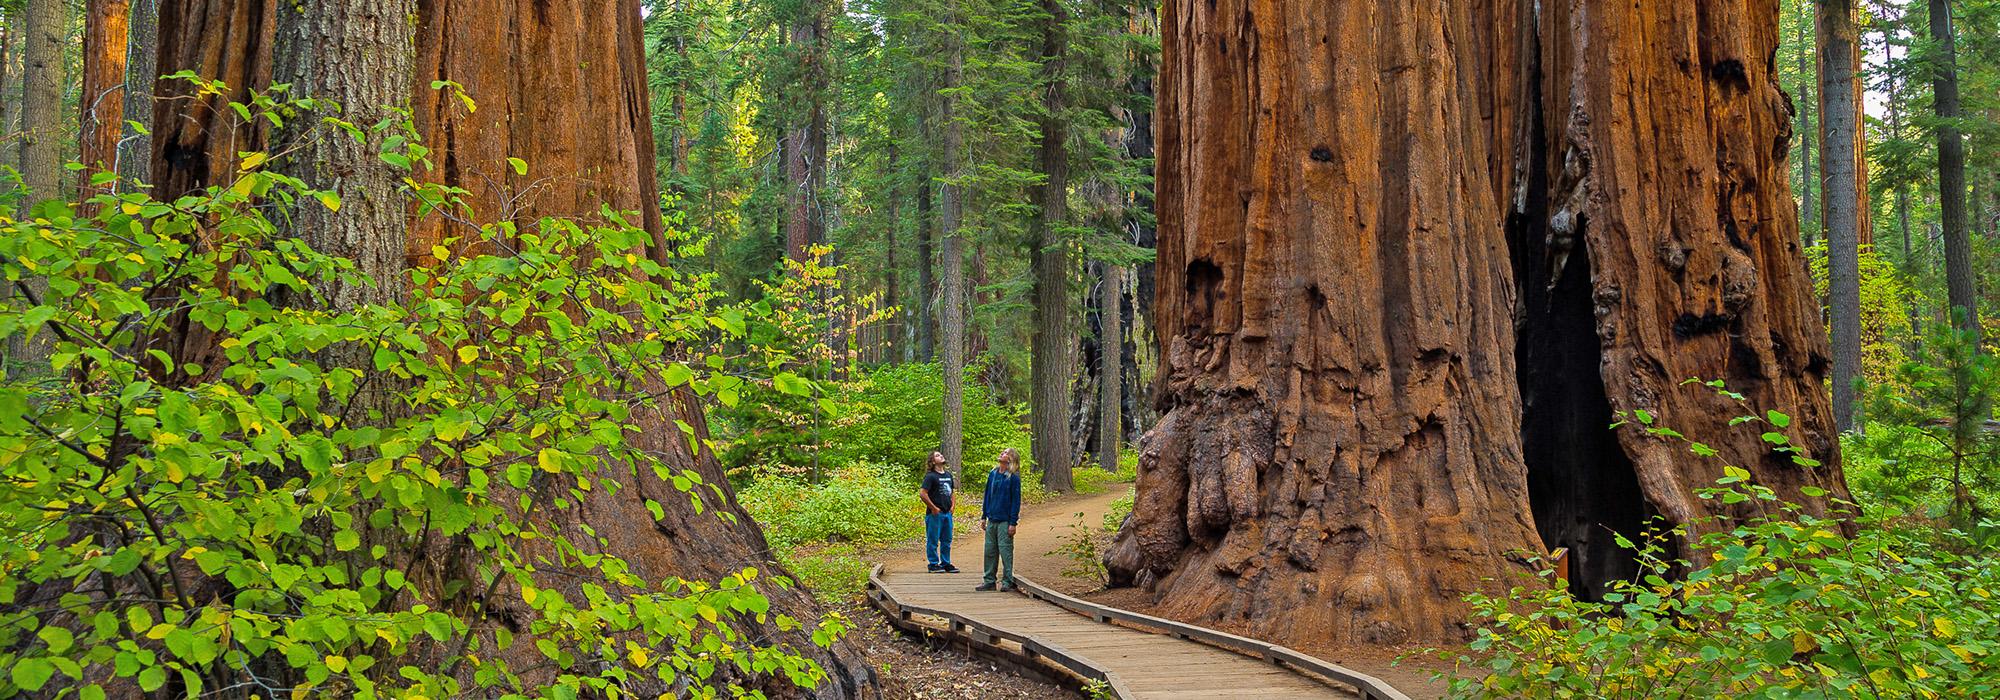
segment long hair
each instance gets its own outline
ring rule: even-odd
[[[998,459],[1011,465],[1018,469],[1020,464],[1020,457],[1018,451],[1014,448],[1009,447],[1005,449],[999,454]]]

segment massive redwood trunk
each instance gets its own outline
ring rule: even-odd
[[[1810,484],[1844,497],[1824,383],[1827,350],[1800,255],[1783,162],[1791,115],[1772,69],[1778,15],[1772,0],[1636,3],[1401,0],[1379,3],[1171,0],[1164,6],[1160,130],[1158,330],[1164,352],[1157,401],[1167,414],[1145,444],[1134,517],[1108,554],[1115,582],[1149,586],[1168,615],[1231,623],[1279,641],[1394,642],[1461,637],[1464,592],[1506,585],[1490,579],[1527,570],[1517,555],[1570,546],[1578,592],[1588,595],[1635,566],[1611,541],[1638,532],[1653,515],[1684,525],[1716,511],[1694,493],[1735,463],[1784,496],[1823,513],[1827,501],[1802,495]],[[1729,419],[1768,409],[1794,417],[1784,432],[1822,467],[1802,467]],[[1617,413],[1643,410],[1720,450],[1720,461],[1692,457],[1685,443],[1609,426]],[[1742,406],[1686,379],[1722,379],[1747,398]]]
[[[1487,106],[1484,68],[1463,50],[1470,4],[1404,0],[1380,3],[1167,0],[1162,13],[1164,52],[1159,99],[1159,237],[1157,322],[1164,355],[1157,401],[1165,414],[1143,448],[1134,518],[1111,550],[1114,580],[1153,586],[1169,615],[1238,623],[1267,638],[1399,642],[1460,636],[1463,595],[1489,587],[1483,580],[1528,570],[1511,552],[1538,550],[1520,452],[1512,353],[1512,295],[1497,195],[1488,174],[1494,131],[1477,127]]]
[[[418,130],[436,166],[414,176],[466,189],[470,212],[412,211],[405,248],[413,264],[432,264],[431,247],[456,238],[469,245],[481,224],[508,221],[527,230],[541,216],[596,218],[601,206],[638,214],[633,222],[662,235],[637,0],[418,0],[414,26],[415,66],[408,95]],[[630,433],[636,447],[658,455],[673,469],[692,469],[720,490],[695,492],[704,508],[649,473],[612,475],[626,485],[614,493],[602,490],[548,524],[582,546],[594,541],[632,566],[632,573],[644,580],[718,580],[750,565],[783,576],[758,526],[736,502],[721,467],[705,448],[691,451],[676,421],[706,436],[702,407],[696,397],[680,392],[649,412],[636,412],[630,420],[650,428]],[[270,84],[274,9],[268,0],[168,0],[163,4],[161,72],[187,70],[231,80],[231,95]],[[213,99],[163,100],[157,114],[155,175],[164,197],[218,181],[234,167],[234,152],[263,148],[267,135],[235,124]],[[819,661],[831,678],[811,695],[833,699],[871,694],[872,671],[854,647],[816,648],[807,631],[787,631],[742,620],[736,623],[761,644],[780,644]],[[804,591],[767,584],[762,589],[776,611],[801,620],[816,620],[822,611]],[[490,602],[492,619],[530,619],[534,611],[503,595]],[[581,598],[580,581],[551,569],[539,584]],[[478,105],[472,110],[453,92],[432,89],[433,80],[455,83]],[[439,556],[440,577],[472,563]],[[517,668],[529,668],[532,645],[514,646]],[[161,94],[189,95],[185,83],[161,83]],[[646,506],[648,498],[666,507],[657,521]],[[764,689],[779,696],[791,694],[783,681]],[[530,164],[526,175],[515,172],[510,157]]]

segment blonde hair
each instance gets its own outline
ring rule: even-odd
[[[1018,467],[1020,463],[1020,455],[1016,449],[1011,447],[1003,450],[999,455],[999,459]]]

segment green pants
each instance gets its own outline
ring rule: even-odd
[[[1007,531],[1012,524],[1000,521],[990,521],[986,523],[985,535],[983,583],[990,585],[1001,583],[1010,586],[1014,585],[1014,535]],[[1004,568],[1004,578],[999,576]]]

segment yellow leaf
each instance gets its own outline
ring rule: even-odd
[[[255,169],[266,161],[269,157],[267,153],[261,152],[255,152],[244,155],[239,167],[239,171],[246,172]]]
[[[122,213],[128,216],[133,216],[137,215],[142,211],[142,207],[136,203],[126,202],[121,205],[120,209]]]
[[[628,656],[629,660],[635,667],[644,668],[648,666],[650,662],[650,655],[646,649],[636,645],[632,645],[629,651]]]
[[[1952,638],[1955,634],[1956,630],[1955,625],[1951,620],[1943,618],[1933,618],[1933,627],[1937,637],[1947,639]]]
[[[537,457],[537,464],[540,469],[547,472],[558,472],[561,468],[561,453],[556,450],[546,448],[539,451]]]
[[[440,261],[448,261],[450,257],[450,251],[441,245],[434,245],[431,250],[433,256]]]
[[[325,664],[328,669],[336,673],[343,672],[347,667],[347,660],[344,656],[336,655],[330,655],[325,658]]]
[[[339,196],[332,192],[320,192],[315,195],[319,202],[329,210],[333,212],[338,212],[341,207],[342,202]]]
[[[474,346],[460,347],[457,351],[457,355],[461,363],[471,363],[477,361],[481,354],[480,348]]]

